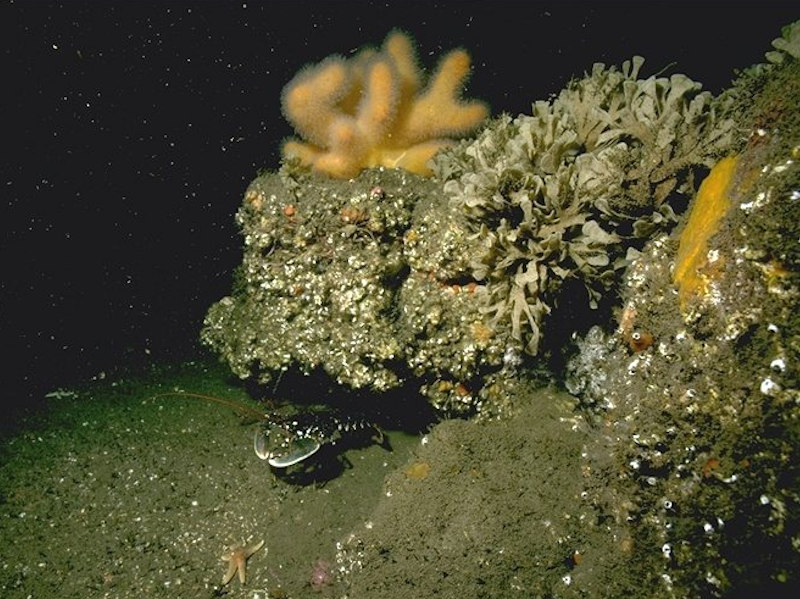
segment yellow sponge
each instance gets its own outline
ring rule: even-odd
[[[680,304],[684,309],[690,299],[703,295],[708,291],[708,284],[714,275],[708,270],[708,241],[718,231],[722,219],[730,207],[731,202],[730,193],[731,182],[735,174],[738,161],[737,157],[732,156],[723,159],[713,168],[701,185],[684,230],[680,237],[675,266],[673,272],[673,280],[678,286]]]

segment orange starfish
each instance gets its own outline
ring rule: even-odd
[[[224,586],[231,582],[234,576],[237,572],[241,584],[245,584],[246,580],[246,564],[248,559],[264,545],[264,539],[254,545],[233,547],[229,553],[220,558],[229,563],[228,568],[220,583]]]

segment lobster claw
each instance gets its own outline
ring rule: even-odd
[[[271,452],[268,447],[268,434],[263,430],[258,429],[255,433],[254,438],[254,449],[255,453],[259,459],[264,460],[270,458]]]
[[[263,460],[267,460],[270,466],[277,468],[286,468],[302,461],[314,454],[320,449],[320,443],[310,438],[304,437],[300,437],[292,440],[288,443],[288,447],[281,447],[282,451],[278,452],[270,450],[269,435],[265,430],[261,429],[256,431],[254,438],[254,450],[257,456]]]

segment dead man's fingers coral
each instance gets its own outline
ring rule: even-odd
[[[380,51],[363,50],[350,60],[331,56],[315,66],[304,68],[284,89],[282,99],[284,113],[302,140],[288,140],[283,147],[284,159],[294,159],[318,172],[341,178],[356,176],[363,168],[379,166],[402,168],[423,175],[432,174],[426,162],[440,149],[452,143],[450,137],[464,135],[474,131],[488,115],[487,105],[477,101],[463,102],[458,98],[470,70],[470,56],[463,50],[455,50],[446,55],[425,88],[421,89],[423,74],[417,64],[411,39],[406,33],[395,31],[389,35]]]

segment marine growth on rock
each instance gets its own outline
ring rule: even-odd
[[[213,305],[206,319],[202,340],[220,352],[239,376],[269,383],[291,369],[306,373],[323,370],[339,385],[385,391],[412,379],[435,406],[447,412],[493,411],[511,396],[509,384],[525,353],[537,356],[549,313],[558,310],[559,294],[566,282],[576,281],[586,289],[585,306],[595,305],[615,284],[630,255],[656,231],[667,229],[676,221],[674,207],[684,207],[695,186],[695,173],[710,166],[726,149],[732,127],[710,95],[685,76],[638,78],[643,59],[634,58],[619,69],[598,64],[587,75],[570,83],[555,100],[535,102],[530,115],[496,117],[475,139],[441,151],[433,161],[435,178],[425,179],[398,169],[373,168],[348,181],[315,177],[289,159],[279,175],[264,175],[252,183],[238,216],[245,238],[245,254],[233,294]],[[308,71],[292,87],[318,84],[323,72],[342,64],[335,62]],[[383,51],[397,60],[404,54],[391,49],[409,40],[391,35]]]
[[[500,330],[510,327],[511,335],[530,354],[537,354],[543,333],[543,320],[554,309],[561,286],[570,279],[581,281],[587,292],[587,304],[593,307],[618,279],[618,272],[628,263],[627,252],[636,249],[655,232],[675,223],[675,207],[685,205],[694,189],[696,172],[710,167],[731,141],[731,121],[720,117],[720,108],[709,92],[701,92],[701,85],[684,76],[637,78],[644,59],[637,57],[618,68],[595,64],[590,73],[570,83],[554,100],[534,102],[531,115],[502,116],[494,120],[475,140],[444,152],[435,159],[435,174],[442,179],[453,208],[466,216],[458,225],[466,227],[463,246],[453,251],[467,258],[454,262],[449,277],[470,277],[486,287],[491,299],[485,310],[490,326]],[[435,236],[429,245],[443,245]]]

